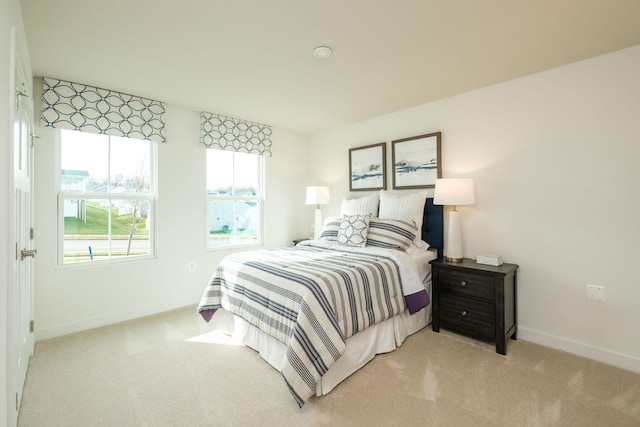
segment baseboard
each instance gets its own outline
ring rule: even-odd
[[[35,335],[35,340],[40,341],[70,334],[126,321],[156,314],[192,305],[196,306],[197,302],[191,301],[176,302],[174,301],[170,304],[162,304],[140,307],[125,311],[110,313],[105,315],[82,319],[72,322],[41,329],[36,328]]]
[[[518,338],[548,347],[574,354],[611,365],[627,370],[640,373],[640,358],[615,352],[586,344],[573,341],[560,337],[519,326],[517,334]]]

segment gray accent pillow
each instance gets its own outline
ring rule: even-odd
[[[343,215],[340,224],[337,240],[342,245],[358,247],[365,247],[367,242],[367,237],[370,220],[370,215]]]

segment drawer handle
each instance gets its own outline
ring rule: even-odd
[[[462,317],[466,317],[467,315],[467,311],[465,310],[464,309],[461,313]]]
[[[467,281],[462,281],[461,284],[462,287],[465,287],[467,285]]]

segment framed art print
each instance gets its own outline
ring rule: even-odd
[[[441,178],[442,173],[441,162],[441,132],[426,134],[392,141],[393,185],[393,189],[434,188],[437,178]]]
[[[365,191],[386,189],[386,143],[382,143],[349,149],[349,157],[350,191]]]

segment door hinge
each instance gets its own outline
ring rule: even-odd
[[[19,259],[18,256],[18,242],[16,242],[15,250],[16,258],[14,259],[18,260]]]
[[[32,333],[33,333],[35,328],[34,327],[35,325],[34,320],[30,320],[29,327],[29,332]]]
[[[20,410],[19,409],[19,396],[17,392],[16,393],[16,411]]]
[[[15,107],[16,111],[20,111],[20,97],[23,97],[28,98],[29,96],[27,93],[20,90],[16,90],[16,96]]]
[[[34,238],[34,229],[32,226],[30,229],[30,240],[33,240]]]

